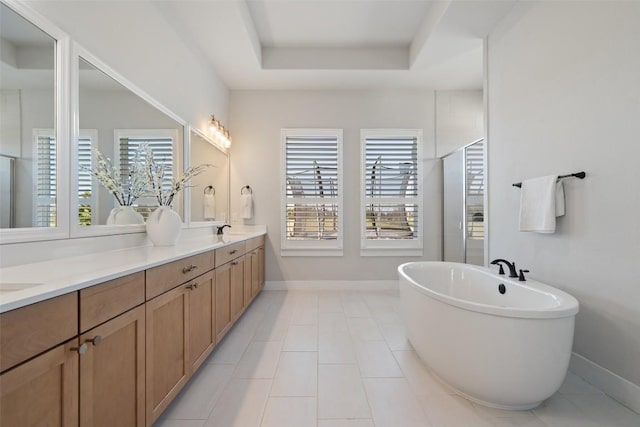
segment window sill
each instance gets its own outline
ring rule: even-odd
[[[386,247],[388,248],[360,248],[360,257],[385,257],[414,256],[419,257],[423,256],[423,248],[416,249],[398,248]]]
[[[343,249],[291,249],[281,249],[280,254],[283,257],[339,257],[343,256]]]

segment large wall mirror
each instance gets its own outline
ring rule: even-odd
[[[56,121],[56,40],[48,34],[4,4],[0,3],[0,209],[0,229],[27,228],[53,228],[59,225],[60,213],[58,161],[58,132]]]
[[[141,228],[141,224],[158,205],[156,197],[148,192],[135,200],[120,200],[89,172],[99,166],[99,152],[118,172],[125,187],[129,176],[135,172],[136,157],[143,146],[149,147],[156,163],[162,165],[165,175],[164,186],[170,188],[172,178],[177,178],[183,171],[183,139],[185,126],[169,113],[161,110],[159,106],[119,82],[125,79],[110,77],[116,73],[108,70],[106,66],[78,48],[79,53],[77,69],[78,75],[78,125],[76,140],[77,171],[74,199],[78,201],[71,215],[76,215],[74,230],[94,234],[97,226],[103,226],[102,233],[112,232],[114,226],[120,227],[120,231],[137,231]],[[172,208],[184,218],[183,191],[173,199]],[[127,215],[119,213],[123,204],[131,206],[138,215],[139,222]]]
[[[206,224],[207,223],[226,223],[229,219],[229,158],[227,153],[205,134],[195,129],[191,129],[190,136],[190,165],[207,164],[213,165],[193,178],[190,184],[190,202],[191,222]]]

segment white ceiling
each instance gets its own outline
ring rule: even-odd
[[[179,35],[199,53],[210,62],[230,89],[478,89],[482,87],[482,39],[513,6],[517,0],[199,0],[167,0],[154,3]]]

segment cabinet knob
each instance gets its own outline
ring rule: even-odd
[[[182,271],[184,272],[182,273],[187,273],[192,271],[198,268],[198,266],[193,264],[187,267],[184,267]]]
[[[236,252],[237,254],[237,250],[233,249],[235,250],[232,250],[228,253],[231,255],[235,254]]]
[[[74,351],[75,351],[80,354],[80,355],[85,354],[88,349],[88,345],[86,343],[82,343],[79,347],[72,347],[71,350]]]
[[[234,261],[230,264],[233,265],[238,265],[238,262],[236,261]]]
[[[191,284],[190,284],[186,286],[186,289],[192,290],[193,289],[197,289],[198,287],[198,283],[196,282]]]
[[[99,345],[102,340],[102,337],[99,335],[97,335],[90,339],[88,339],[86,340],[87,344],[89,342],[93,344],[95,346]]]

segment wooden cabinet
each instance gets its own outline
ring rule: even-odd
[[[216,319],[215,314],[216,289],[214,272],[210,271],[147,302],[146,307],[146,411],[147,425],[151,425],[160,415],[187,382],[191,375],[213,350],[216,341],[215,328]]]
[[[196,279],[186,285],[189,290],[189,337],[190,373],[194,373],[214,348],[216,341],[215,316],[215,276],[213,270]]]
[[[78,339],[76,338],[0,375],[0,425],[25,427],[32,426],[60,426],[69,427],[78,426]]]
[[[182,285],[151,300],[146,303],[146,419],[147,425],[151,425],[168,405],[188,380],[190,371],[189,344],[189,290],[186,285]]]
[[[264,235],[192,256],[1,314],[0,321],[0,426],[151,426],[250,304],[264,284]]]
[[[231,310],[231,264],[227,263],[215,269],[215,290],[216,332],[216,342],[220,341],[228,331],[232,325]]]
[[[231,264],[230,279],[230,293],[231,315],[232,321],[235,322],[242,314],[245,307],[244,302],[244,256],[238,258],[230,263]]]
[[[136,426],[141,427],[145,425],[145,306],[138,307],[80,335],[80,343],[87,343],[87,350],[80,358],[80,426],[106,427],[115,426]]]

